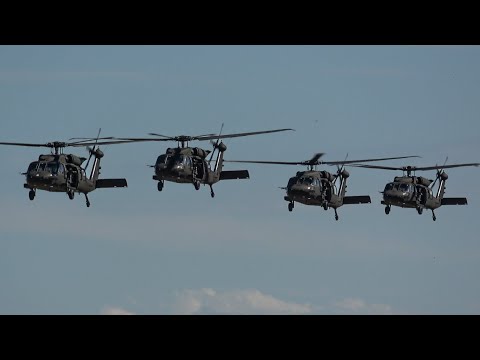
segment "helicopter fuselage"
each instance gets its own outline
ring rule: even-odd
[[[395,177],[394,181],[387,184],[383,192],[383,200],[381,203],[388,206],[395,206],[404,208],[431,209],[436,209],[442,205],[441,196],[434,196],[432,190],[429,186],[433,181],[423,177],[409,176],[404,176],[402,177]],[[443,180],[439,189],[439,195],[441,189],[444,189],[444,180]]]
[[[347,186],[346,184],[349,173],[345,170],[339,170],[338,176],[326,171],[317,171],[311,170],[303,172],[297,172],[296,176],[290,178],[286,189],[288,194],[283,198],[289,202],[288,208],[291,212],[294,207],[294,203],[297,202],[307,205],[321,206],[326,210],[333,208],[335,212],[335,219],[338,220],[337,208],[347,204],[360,204],[371,203],[371,199],[368,195],[362,196],[345,196]],[[336,184],[337,180],[339,180],[338,190]]]
[[[153,177],[154,180],[163,181],[169,181],[179,183],[189,183],[191,184],[196,181],[203,183],[214,183],[216,179],[209,166],[205,158],[209,152],[199,148],[168,148],[165,154],[160,155],[157,159],[155,166],[155,174]]]
[[[70,155],[58,154],[60,155],[40,155],[38,161],[31,162],[26,173],[26,183],[24,187],[34,190],[38,189],[53,192],[66,192],[70,190],[87,193],[95,189],[95,183],[86,177],[85,170],[79,166],[86,159]]]
[[[324,206],[326,204],[331,207],[337,207],[341,206],[341,200],[336,193],[336,187],[334,181],[334,177],[331,173],[324,171],[306,171],[304,172],[297,172],[296,176],[290,178],[286,189],[287,191],[286,201],[293,201],[308,205]]]

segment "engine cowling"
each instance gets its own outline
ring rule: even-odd
[[[70,154],[65,157],[65,158],[67,162],[75,165],[80,166],[86,159],[87,158],[81,157],[79,157],[75,155],[71,154]]]

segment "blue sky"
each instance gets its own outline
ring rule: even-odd
[[[214,184],[216,198],[210,198],[208,187],[195,191],[192,185],[166,183],[163,193],[158,193],[150,165],[171,143],[139,143],[103,147],[102,177],[127,177],[127,189],[100,189],[90,194],[91,208],[86,208],[83,196],[70,201],[65,194],[38,192],[35,200],[30,202],[21,172],[46,149],[1,146],[0,153],[2,164],[0,218],[0,314],[480,314],[480,244],[477,233],[480,204],[480,189],[476,186],[480,168],[450,168],[446,196],[468,198],[468,206],[440,207],[433,222],[429,211],[420,216],[414,210],[395,208],[386,217],[379,192],[398,172],[350,168],[348,195],[371,195],[373,204],[341,207],[337,223],[332,211],[298,204],[290,214],[281,187],[302,167],[227,163],[225,169],[249,169],[251,179]],[[149,131],[169,135],[215,133],[224,122],[224,133],[292,127],[297,131],[224,140],[227,146],[225,159],[244,160],[305,161],[317,152],[325,152],[324,160],[342,160],[348,152],[350,158],[420,155],[421,159],[389,161],[386,165],[428,165],[463,162],[479,162],[480,46],[0,46],[0,141],[36,142],[65,141],[72,137],[94,137],[101,126],[103,136],[145,136]],[[70,151],[85,157],[87,150],[75,147]],[[191,144],[208,148],[208,142]],[[433,178],[434,171],[421,174]]]

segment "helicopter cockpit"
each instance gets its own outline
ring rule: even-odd
[[[302,176],[298,178],[296,184],[308,186],[306,188],[317,187],[321,188],[321,183],[319,179],[311,176]]]
[[[58,175],[59,174],[63,174],[65,171],[64,165],[61,163],[57,161],[37,161],[30,163],[27,172],[27,174],[34,172],[38,173],[39,172],[43,172],[48,173],[54,176]]]
[[[188,156],[177,154],[173,155],[169,154],[161,154],[157,159],[157,169],[161,171],[167,169],[178,169],[176,170],[182,169],[186,167],[191,167],[191,158]]]
[[[413,184],[404,183],[392,182],[393,183],[388,183],[385,187],[384,191],[391,191],[393,190],[401,192],[405,194],[406,193],[413,193],[415,190],[415,188]]]

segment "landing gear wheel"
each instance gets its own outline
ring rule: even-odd
[[[73,200],[74,198],[74,192],[72,191],[68,191],[67,193],[70,200]]]
[[[432,209],[432,215],[433,221],[436,221],[436,217]]]
[[[328,209],[328,204],[326,203],[323,204],[323,208],[326,212]]]
[[[339,217],[336,213],[335,218],[335,220],[338,221]]]
[[[164,186],[164,185],[163,181],[159,181],[157,184],[157,187],[158,191],[162,191]]]
[[[423,212],[423,208],[418,207],[417,210],[417,211],[420,216]]]
[[[211,196],[213,199],[215,195],[215,194],[211,185],[210,184]]]
[[[385,209],[385,214],[387,214],[387,216],[390,212],[390,206],[386,206]]]
[[[35,197],[36,193],[35,194],[35,189],[34,191],[33,189],[29,191],[29,199],[33,201]]]
[[[196,190],[199,190],[200,189],[200,185],[199,181],[194,181],[194,186]]]
[[[292,211],[294,207],[294,203],[292,202],[291,201],[288,205],[288,210],[291,212]]]

